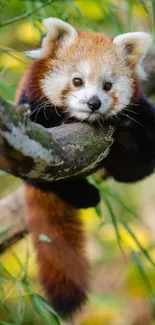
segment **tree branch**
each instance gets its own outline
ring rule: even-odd
[[[0,28],[14,23],[27,18],[31,16],[35,13],[39,11],[46,6],[52,3],[54,1],[52,0],[48,0],[43,4],[41,5],[37,8],[36,8],[30,12],[26,13],[25,13],[21,15],[5,21],[0,22]]]
[[[112,136],[114,131],[114,127],[105,127],[104,130],[82,123],[78,123],[68,124],[49,129],[46,129],[41,126],[30,121],[28,115],[28,106],[26,105],[16,106],[9,103],[0,97],[0,154],[1,158],[0,163],[0,169],[6,172],[24,179],[39,179],[52,181],[62,178],[87,175],[95,171],[101,161],[106,156],[113,141]]]

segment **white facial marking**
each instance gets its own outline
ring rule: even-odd
[[[107,67],[103,67],[102,72],[102,77],[104,81],[106,81],[110,82],[111,81],[112,83],[114,76],[114,75],[111,69]]]
[[[68,112],[70,116],[78,118],[76,119],[93,121],[102,117],[106,118],[117,113],[119,111],[128,105],[131,99],[132,95],[132,86],[131,79],[127,76],[121,76],[114,73],[110,67],[104,67],[101,71],[100,75],[94,73],[94,77],[90,76],[92,73],[91,62],[81,61],[77,66],[73,72],[70,68],[66,66],[61,68],[60,67],[52,71],[42,81],[42,88],[44,93],[47,97],[54,105],[59,106],[64,106]],[[89,107],[88,102],[94,95],[101,101],[101,105],[98,110],[94,111]],[[80,87],[76,87],[73,83],[73,78],[78,78],[82,79],[83,83]],[[113,85],[110,91],[105,91],[103,88],[105,82],[109,82]],[[68,86],[69,90],[66,95],[66,98],[62,98],[61,94],[63,90],[67,89]],[[113,107],[113,96],[117,97],[117,102],[115,103],[115,107]]]
[[[108,117],[115,114],[122,109],[128,105],[131,99],[132,95],[132,83],[131,79],[127,76],[122,76],[112,70],[112,68],[104,66],[98,73],[94,71],[91,65],[91,61],[81,61],[77,66],[73,67],[63,66],[53,70],[42,80],[42,88],[44,93],[47,97],[53,104],[57,106],[61,106],[65,108],[70,116],[82,120],[86,120],[93,121],[98,119],[102,117],[106,119]],[[94,95],[101,101],[101,105],[95,112],[89,107],[88,102]],[[82,81],[82,85],[76,87],[73,81],[74,78],[80,78]],[[108,91],[104,90],[104,83],[108,82],[112,84],[112,88]],[[64,99],[62,96],[62,92],[69,87],[69,89]],[[114,97],[118,99],[116,101],[114,104],[113,99]],[[93,76],[92,70],[94,72]]]
[[[118,102],[115,108],[117,111],[121,110],[126,107],[129,103],[132,96],[132,87],[130,79],[128,77],[124,77],[122,76],[120,77],[119,77],[117,82],[115,82],[114,86],[114,90],[116,94],[118,97]]]
[[[101,71],[100,75],[94,73],[94,77],[89,80],[89,75],[92,71],[92,68],[90,62],[85,62],[83,61],[78,64],[78,71],[82,72],[82,77],[84,81],[84,85],[77,89],[73,89],[68,95],[66,101],[67,106],[69,110],[70,115],[82,120],[87,119],[91,121],[102,117],[106,118],[111,115],[113,115],[128,105],[131,99],[132,95],[132,86],[130,77],[124,76],[116,75],[110,67],[104,67]],[[93,112],[87,103],[94,95],[101,101],[101,105],[99,109]],[[109,82],[112,84],[112,88],[109,92],[104,90],[103,86],[105,82]],[[113,107],[113,94],[117,99],[117,103],[115,103],[115,107]],[[79,74],[75,72],[73,76],[77,75],[79,78]]]
[[[77,66],[77,71],[79,71],[84,77],[88,77],[91,71],[91,67],[89,62],[87,61],[81,61]]]
[[[59,106],[63,104],[60,94],[66,87],[68,83],[69,78],[69,74],[67,71],[63,70],[62,69],[60,74],[59,71],[52,72],[43,79],[42,78],[41,84],[42,82],[42,88],[44,93],[47,97],[54,105]]]
[[[77,117],[81,119],[85,119],[87,114],[87,118],[92,115],[92,111],[89,107],[87,103],[93,96],[97,96],[101,101],[101,107],[94,113],[94,117],[96,116],[97,118],[97,113],[103,114],[104,113],[109,109],[112,104],[112,100],[103,90],[101,86],[95,85],[93,83],[85,82],[85,85],[78,90],[71,93],[71,97],[69,94],[67,101],[68,107],[72,109],[71,114],[74,115],[76,114],[76,118]]]

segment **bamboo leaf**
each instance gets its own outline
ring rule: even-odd
[[[132,254],[133,257],[138,269],[141,276],[150,294],[149,296],[150,296],[151,303],[153,303],[152,299],[152,297],[154,301],[155,297],[155,296],[150,282],[146,274],[145,269],[141,261],[137,252],[135,251],[133,251]]]
[[[126,203],[122,200],[119,194],[115,192],[110,188],[106,186],[103,184],[101,184],[101,189],[104,193],[106,195],[112,198],[119,204],[127,211],[132,215],[137,218],[138,216]]]
[[[43,320],[44,324],[49,325],[60,325],[60,322],[56,320],[55,316],[51,317],[52,316],[51,313],[49,317],[47,310],[47,309],[44,308],[42,304],[42,302],[37,294],[34,293],[32,289],[30,284],[26,281],[23,281],[23,284],[27,293],[29,294],[29,298],[35,310],[42,320]],[[52,324],[51,322],[52,320]]]
[[[41,304],[44,306],[47,311],[49,311],[52,316],[54,316],[55,320],[57,321],[58,325],[61,325],[59,320],[58,315],[56,312],[48,303],[43,297],[37,294],[36,294],[40,300]]]
[[[3,304],[3,307],[6,311],[10,318],[13,323],[13,325],[20,325],[20,321],[13,310],[12,309],[7,306],[9,305]]]
[[[149,262],[151,263],[153,267],[155,267],[155,263],[150,256],[148,252],[141,244],[131,229],[126,223],[122,221],[123,222],[121,222],[124,227],[134,240],[139,248],[140,248],[141,251]]]
[[[51,239],[46,235],[44,234],[40,234],[38,238],[38,241],[47,243],[51,243]]]
[[[2,228],[0,228],[0,236],[4,235],[5,234],[9,231],[11,227],[10,226],[6,226]]]
[[[20,319],[20,324],[22,324],[24,318],[25,306],[25,302],[23,296],[23,286],[21,282],[20,281],[16,281],[16,285],[18,292],[18,310],[17,310],[19,321]]]
[[[116,234],[117,241],[121,251],[122,251],[122,252],[124,256],[124,253],[122,245],[121,238],[119,232],[117,218],[109,201],[107,198],[108,197],[104,197],[104,196],[102,197],[104,201],[106,206],[109,213],[109,215],[110,217],[115,230]]]

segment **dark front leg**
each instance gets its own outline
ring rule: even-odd
[[[128,115],[120,125],[116,127],[115,140],[113,144],[109,154],[103,162],[102,166],[106,168],[110,175],[114,177],[117,181],[124,182],[135,182],[144,178],[149,175],[154,171],[155,167],[155,107],[150,103],[146,97],[142,96],[138,103],[135,105],[131,105],[127,108],[131,111],[124,111],[124,113]]]

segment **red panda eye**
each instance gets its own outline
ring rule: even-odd
[[[103,90],[110,91],[112,87],[112,83],[108,82],[106,82],[105,84],[104,82],[103,89],[105,89]]]
[[[74,86],[77,87],[79,87],[83,85],[83,80],[80,78],[74,78],[72,81]]]

